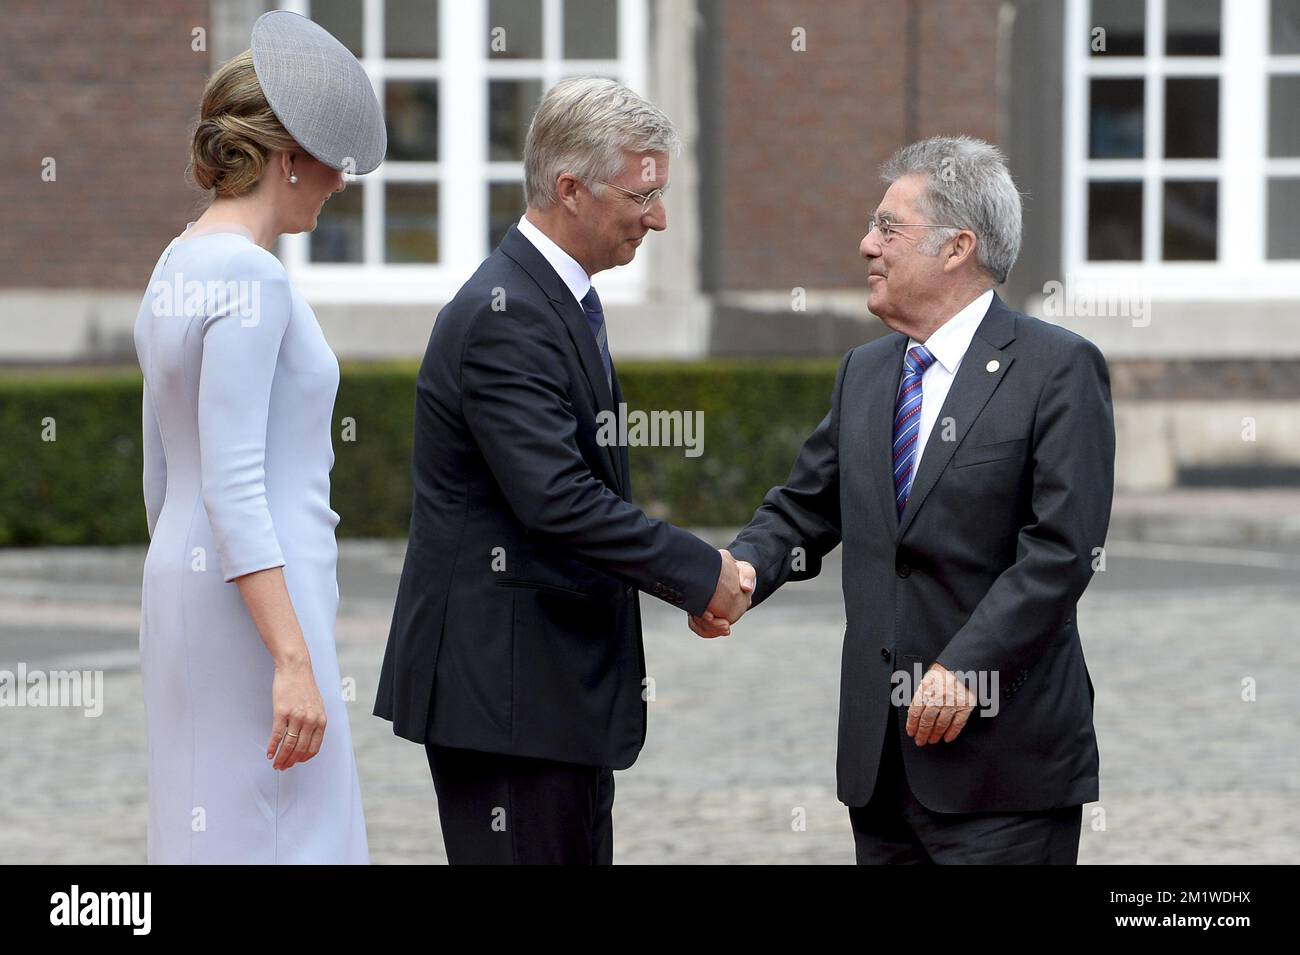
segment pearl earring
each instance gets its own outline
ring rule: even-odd
[[[288,180],[291,184],[296,184],[298,180],[297,174],[291,174]]]

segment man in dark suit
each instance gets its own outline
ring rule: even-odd
[[[610,357],[602,307],[590,276],[631,261],[644,235],[667,227],[662,198],[677,137],[663,113],[628,89],[608,79],[581,78],[559,82],[546,94],[529,128],[525,151],[527,212],[438,316],[418,375],[412,474],[415,488],[409,538],[374,713],[393,722],[395,734],[426,745],[448,857],[452,863],[612,862],[613,771],[633,764],[646,735],[645,668],[637,590],[644,590],[691,613],[738,617],[748,605],[754,570],[681,529],[648,517],[630,502],[628,449],[602,440],[598,416],[614,414],[624,398]]]
[[[829,413],[803,445],[786,485],[774,488],[728,550],[757,568],[756,606],[785,582],[816,576],[822,555],[843,542],[843,589],[847,614],[842,661],[837,770],[839,799],[849,806],[858,862],[1075,863],[1083,803],[1098,799],[1098,755],[1093,725],[1093,691],[1076,628],[1076,608],[1103,546],[1111,508],[1115,438],[1107,365],[1098,349],[1081,337],[1008,308],[993,290],[1013,265],[1020,246],[1021,201],[998,150],[966,136],[918,142],[897,152],[883,168],[888,188],[860,245],[869,270],[869,309],[895,332],[849,351],[838,368]],[[728,619],[699,615],[690,624],[703,637],[729,632]]]

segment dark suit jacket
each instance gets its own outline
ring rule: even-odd
[[[637,588],[692,612],[702,613],[714,593],[722,561],[716,549],[686,532],[648,516],[630,503],[627,448],[597,442],[597,414],[623,401],[616,377],[612,395],[587,317],[562,280],[527,238],[514,227],[438,316],[418,375],[412,465],[414,489],[409,537],[374,713],[394,722],[394,733],[410,740],[483,751],[537,757],[619,769],[632,764],[646,738],[645,669]]]
[[[1115,439],[1107,364],[1096,346],[1071,332],[1011,310],[995,295],[963,360],[925,447],[901,521],[894,503],[891,456],[893,420],[907,337],[897,332],[849,351],[839,367],[829,413],[803,445],[786,486],[773,488],[729,550],[757,567],[756,605],[787,580],[815,577],[824,554],[843,541],[843,587],[847,616],[842,661],[837,770],[839,799],[850,806],[864,805],[873,793],[888,718],[903,732],[907,706],[890,707],[891,673],[938,663],[952,671],[998,671],[1001,697],[997,716],[972,715],[956,741],[918,747],[903,733],[905,774],[918,801],[936,812],[1029,811],[1076,805],[1098,799],[1098,756],[1093,725],[1093,691],[1076,628],[1076,605],[1091,576],[1096,549],[1104,544],[1112,500]],[[944,419],[952,419],[952,441],[943,440]]]

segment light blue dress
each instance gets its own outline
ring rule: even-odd
[[[134,339],[143,377],[144,494],[150,543],[144,566],[140,645],[148,740],[149,863],[369,863],[359,782],[334,641],[338,601],[336,515],[329,503],[332,413],[339,377],[338,364],[310,308],[293,288],[280,261],[243,233],[190,231],[170,243],[154,269],[135,324]],[[273,662],[249,615],[234,577],[281,565],[328,716],[322,749],[313,759],[278,772],[265,754],[272,727]]]

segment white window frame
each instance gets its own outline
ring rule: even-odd
[[[1268,177],[1300,175],[1300,158],[1275,159],[1267,157],[1268,83],[1270,75],[1300,73],[1300,56],[1274,56],[1269,53],[1269,0],[1222,0],[1220,57],[1165,56],[1165,0],[1147,0],[1145,56],[1089,56],[1089,0],[1067,0],[1064,43],[1064,67],[1062,260],[1066,273],[1095,287],[1143,285],[1157,298],[1174,300],[1295,298],[1300,288],[1300,260],[1266,260]],[[1217,261],[1159,261],[1163,181],[1171,179],[1212,179],[1219,180]],[[1143,181],[1143,260],[1130,262],[1093,262],[1086,259],[1088,181],[1107,178]],[[1164,159],[1164,78],[1170,76],[1219,76],[1219,149],[1217,159]],[[1096,77],[1144,78],[1144,158],[1131,160],[1093,160],[1088,157],[1089,82]]]
[[[649,39],[646,0],[618,0],[618,57],[614,60],[571,60],[561,59],[563,0],[543,0],[543,59],[493,61],[485,53],[491,35],[487,0],[442,0],[438,5],[439,59],[384,59],[384,0],[363,0],[363,63],[382,105],[387,79],[438,80],[439,162],[385,162],[370,174],[349,180],[349,188],[365,189],[363,220],[363,264],[313,263],[309,259],[307,233],[282,237],[280,253],[298,288],[313,303],[346,304],[438,304],[448,301],[477,268],[488,251],[488,182],[501,179],[522,180],[522,163],[488,161],[487,83],[494,78],[541,79],[543,91],[566,75],[589,73],[614,77],[646,96]],[[439,183],[438,218],[440,260],[437,264],[384,263],[383,189],[386,182],[427,181],[434,176]],[[645,257],[601,277],[601,297],[608,303],[642,303],[646,298],[648,279]],[[281,8],[310,16],[310,0],[282,0]]]

